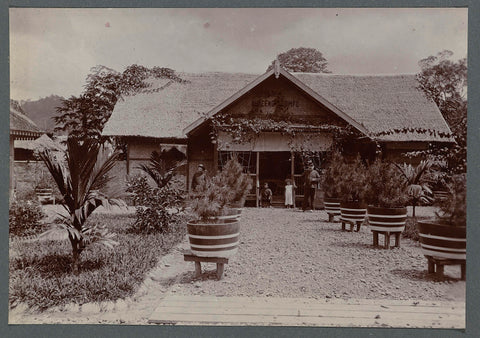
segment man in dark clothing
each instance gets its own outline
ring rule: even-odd
[[[196,191],[196,188],[204,183],[205,179],[205,168],[203,164],[200,164],[199,163],[197,172],[193,175],[191,187],[192,191]]]
[[[304,173],[304,195],[302,207],[303,211],[309,210],[313,210],[313,205],[315,197],[315,190],[320,180],[320,174],[316,171],[314,167],[313,162],[309,161],[307,163],[307,168]]]

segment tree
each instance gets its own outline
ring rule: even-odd
[[[56,234],[59,232],[66,233],[71,244],[73,257],[72,270],[76,275],[79,270],[79,256],[88,244],[99,243],[111,248],[116,243],[107,229],[86,225],[87,218],[100,206],[108,207],[112,205],[125,206],[122,200],[110,198],[101,192],[111,178],[107,174],[114,166],[118,156],[118,152],[108,153],[107,148],[94,139],[80,140],[74,137],[69,137],[67,141],[67,149],[64,155],[64,159],[58,157],[49,150],[42,151],[39,155],[46,165],[57,185],[59,190],[63,197],[62,204],[69,216],[61,216],[62,223],[58,224],[53,224],[51,228],[41,235],[45,237]]]
[[[116,103],[121,97],[134,94],[151,86],[146,80],[148,77],[161,78],[166,78],[181,82],[182,81],[175,73],[172,69],[166,68],[154,67],[150,69],[143,66],[134,64],[126,68],[123,73],[101,65],[92,68],[90,73],[86,79],[86,84],[82,93],[78,96],[71,96],[70,98],[62,100],[62,105],[56,108],[58,115],[54,117],[56,125],[55,131],[66,131],[72,136],[81,139],[90,138],[99,139],[104,126],[111,114]]]
[[[27,115],[27,114],[23,109],[20,104],[17,100],[10,99],[10,107],[21,113],[25,115]]]
[[[327,61],[321,52],[313,48],[299,47],[301,48],[293,48],[283,53],[277,55],[277,58],[284,69],[290,72],[297,72],[320,73],[331,73],[327,68]],[[272,64],[268,67],[267,72],[271,70],[274,66],[274,61],[272,61]]]
[[[450,149],[437,149],[437,154],[447,161],[448,165],[448,169],[452,174],[466,172],[467,122],[467,62],[465,58],[459,60],[455,62],[449,59],[454,55],[451,51],[445,50],[434,56],[430,56],[419,61],[421,72],[416,76],[419,83],[418,88],[422,90],[428,98],[436,103],[449,126],[453,134],[456,144]]]

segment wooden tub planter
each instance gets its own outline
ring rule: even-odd
[[[236,254],[238,250],[239,238],[239,221],[240,210],[231,214],[212,219],[211,222],[193,221],[187,222],[187,231],[191,250],[191,254],[184,254],[184,261],[195,261],[195,278],[200,277],[202,271],[201,262],[212,262],[217,264],[217,279],[219,280],[223,277],[224,265],[228,263],[228,258]]]
[[[364,221],[366,216],[367,208],[366,204],[359,202],[340,202],[340,214],[341,212],[340,220],[342,224],[342,231],[346,231],[345,226],[346,223],[350,224],[350,232],[352,232],[356,224],[357,226],[357,233],[360,229],[361,225]]]
[[[336,216],[340,216],[341,212],[340,211],[340,199],[336,198],[329,198],[325,197],[324,200],[324,206],[329,218],[327,222],[334,222],[334,217]]]
[[[461,278],[465,281],[466,243],[466,226],[455,226],[448,224],[444,224],[433,221],[418,221],[418,227],[422,252],[428,260],[428,272],[432,273],[436,272],[440,277],[443,276],[443,265],[461,265]]]
[[[385,238],[384,247],[388,249],[390,246],[390,235],[395,235],[395,247],[400,247],[400,235],[404,230],[407,217],[407,207],[393,208],[385,208],[368,206],[368,220],[373,236],[373,245],[378,247],[378,235],[383,234]]]
[[[35,193],[40,203],[42,204],[46,203],[51,202],[55,205],[55,197],[53,193],[53,189],[49,188],[36,188],[35,191]]]
[[[237,207],[233,207],[229,209],[228,209],[226,213],[226,215],[215,217],[218,219],[224,219],[222,220],[229,219],[236,219],[240,220],[243,208]]]
[[[222,257],[224,258],[233,256],[238,251],[239,235],[239,221],[238,217],[234,219],[220,219],[214,220],[210,223],[195,221],[187,222],[187,229],[190,246],[192,253],[193,254],[200,257]]]

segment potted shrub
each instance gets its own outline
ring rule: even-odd
[[[41,204],[48,203],[53,202],[51,203],[55,204],[55,198],[52,187],[45,182],[41,181],[43,182],[41,182],[35,186],[35,193],[38,200]]]
[[[44,169],[40,169],[40,174],[35,173],[35,186],[34,188],[36,196],[40,203],[44,203],[53,202],[55,205],[55,197],[53,193],[52,185],[50,183],[48,175]]]
[[[330,222],[334,221],[334,217],[340,215],[340,197],[341,195],[340,186],[342,178],[344,164],[343,157],[339,151],[333,151],[328,165],[325,171],[322,184],[324,191],[324,201],[325,209],[329,217],[328,221]]]
[[[217,175],[219,176],[218,183],[225,185],[227,189],[231,190],[230,200],[227,204],[230,208],[234,209],[238,212],[241,212],[241,208],[244,206],[246,198],[248,194],[252,188],[252,181],[251,177],[247,174],[243,173],[243,167],[239,162],[235,154],[225,165],[222,171]]]
[[[191,250],[194,255],[202,257],[229,257],[235,254],[238,250],[239,228],[239,209],[231,209],[232,202],[238,202],[244,200],[246,195],[251,188],[251,179],[245,173],[238,176],[234,176],[235,171],[229,170],[237,165],[227,163],[224,170],[212,178],[207,178],[196,190],[190,197],[190,207],[196,218],[186,223]],[[236,184],[244,180],[244,176],[248,177],[249,184]],[[236,161],[235,158],[229,161]]]
[[[435,257],[458,260],[466,260],[466,174],[454,175],[447,187],[448,191],[448,197],[440,202],[440,210],[435,219],[418,221],[418,227],[422,251],[425,256]]]
[[[344,164],[343,169],[341,174],[340,191],[341,198],[340,207],[341,216],[340,219],[342,223],[342,230],[345,230],[345,223],[351,223],[351,232],[353,229],[355,224],[358,226],[356,231],[360,231],[360,227],[364,220],[366,215],[367,207],[364,201],[366,186],[366,168],[359,155],[353,161]]]
[[[374,239],[374,245],[378,245],[378,234],[381,233],[385,235],[385,247],[388,248],[390,244],[390,233],[395,234],[397,247],[400,243],[400,235],[405,228],[405,223],[407,216],[407,210],[406,205],[408,201],[407,190],[405,186],[405,182],[399,171],[393,164],[377,160],[369,166],[367,176],[367,187],[366,196],[368,220]]]

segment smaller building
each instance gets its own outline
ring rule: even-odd
[[[10,135],[9,139],[10,153],[9,159],[10,167],[10,174],[9,195],[10,199],[13,197],[16,184],[14,172],[14,164],[16,151],[15,146],[15,141],[31,141],[36,139],[43,135],[44,133],[33,121],[11,104],[10,107]],[[27,152],[19,150],[17,150],[17,156],[29,156]]]

